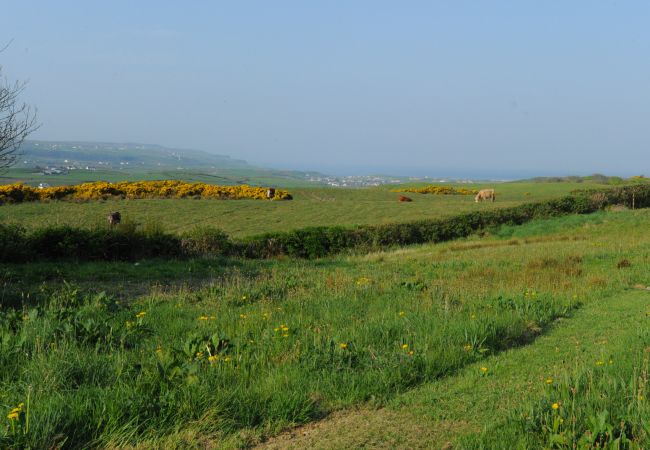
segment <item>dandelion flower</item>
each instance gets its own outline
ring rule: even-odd
[[[552,409],[555,410],[557,410],[559,408],[559,404],[557,403],[553,403],[552,405]]]
[[[409,357],[410,356],[413,356],[414,355],[414,351],[412,350],[408,352]]]
[[[348,344],[346,343],[340,343],[339,346],[341,349],[346,349],[348,348]]]
[[[405,316],[405,312],[404,311],[400,311],[399,314],[400,318],[401,317]]]
[[[146,314],[146,312],[144,311],[142,311],[136,314],[136,318],[140,319],[144,317]]]
[[[599,359],[596,363],[597,366],[603,366],[605,364],[604,361],[600,360]]]
[[[218,357],[217,355],[211,355],[208,357],[208,361],[212,363],[213,362],[217,361]]]
[[[480,371],[484,374],[486,374],[489,370],[488,368],[483,366],[483,367],[480,368]]]
[[[18,412],[10,412],[7,416],[7,417],[9,420],[13,420],[18,419],[20,413]]]
[[[203,321],[207,321],[208,319],[208,317],[206,316],[200,316],[198,319],[198,320]]]
[[[467,345],[463,345],[465,346],[463,347],[466,352],[467,352],[471,351],[473,347],[472,346],[471,344],[465,344]]]
[[[553,384],[553,380],[552,378],[548,378],[547,380],[546,378],[546,384],[549,385]]]
[[[402,349],[407,350],[409,346],[407,345],[409,344],[403,344],[402,347]]]

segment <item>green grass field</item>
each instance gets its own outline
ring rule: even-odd
[[[639,210],[564,217],[491,230],[488,236],[362,255],[312,260],[246,260],[142,261],[135,263],[38,263],[1,266],[0,405],[6,410],[0,430],[0,447],[65,448],[238,448],[259,445],[275,448],[575,448],[632,448],[648,446],[648,335],[650,238],[646,230],[650,211]],[[283,203],[260,203],[259,208],[289,205],[352,205],[363,195],[375,200],[373,221],[389,218],[378,206],[384,200],[388,208],[416,207],[426,203],[443,215],[451,208],[478,207],[464,198],[419,198],[410,206],[389,200],[396,194],[380,191],[305,191],[305,196],[341,195],[335,201],[306,199]],[[503,185],[503,199],[494,206],[561,194],[568,186]],[[38,220],[25,214],[25,207],[68,208],[68,203],[0,207],[3,211],[20,211],[25,221]],[[257,218],[257,225],[238,233],[258,233],[263,221]],[[173,204],[208,204],[191,201],[168,201]],[[282,432],[304,424],[312,424],[295,432]]]
[[[479,188],[493,186],[497,191],[497,202],[476,204],[471,196],[447,196],[424,194],[408,194],[414,201],[410,203],[401,203],[397,201],[398,194],[390,191],[388,187],[361,189],[305,188],[289,189],[294,196],[292,201],[272,202],[253,200],[169,200],[113,200],[78,203],[71,202],[31,203],[0,206],[0,223],[17,223],[27,227],[41,227],[46,225],[105,226],[107,212],[120,211],[124,220],[143,224],[156,224],[171,232],[183,232],[198,226],[215,226],[235,237],[239,237],[273,231],[283,231],[310,226],[376,224],[402,222],[428,218],[435,218],[487,208],[512,206],[523,202],[544,200],[564,195],[575,189],[604,187],[594,183],[533,183],[517,182],[488,185],[462,186]]]

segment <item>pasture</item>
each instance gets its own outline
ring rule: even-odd
[[[452,195],[408,194],[414,201],[410,203],[398,203],[399,193],[389,191],[396,186],[362,189],[303,188],[290,188],[294,200],[275,202],[252,200],[222,200],[160,199],[114,200],[79,202],[54,201],[49,203],[29,203],[0,206],[0,223],[17,223],[27,227],[41,227],[49,225],[68,225],[90,227],[106,225],[106,214],[110,211],[120,211],[124,221],[146,225],[156,225],[169,232],[181,233],[199,226],[214,226],[234,237],[240,237],[275,231],[285,231],[310,226],[383,224],[444,217],[470,211],[511,206],[524,202],[545,200],[568,194],[571,190],[605,187],[595,183],[536,183],[515,182],[483,185],[458,185],[469,188],[496,187],[498,201],[475,204],[473,196]]]
[[[488,236],[362,255],[306,260],[197,259],[190,261],[139,261],[135,263],[61,263],[5,264],[1,269],[2,293],[2,311],[0,379],[0,403],[15,419],[2,418],[0,446],[135,448],[239,448],[260,445],[272,448],[396,448],[527,448],[608,445],[619,438],[625,447],[648,444],[648,335],[650,238],[646,231],[650,211],[639,210],[561,217],[491,230]],[[380,221],[420,203],[447,215],[452,208],[485,208],[525,201],[529,186],[512,183],[495,204],[474,204],[471,198],[426,197],[407,205],[395,202],[396,194],[381,189],[365,191],[296,191],[296,202],[159,201],[196,208],[253,204],[255,208],[296,208],[302,204],[306,209],[353,207],[361,194],[375,201],[366,220]],[[0,206],[25,220],[40,220],[26,208],[107,208],[111,202],[74,204],[59,203]],[[340,219],[333,210],[319,216],[324,224],[362,220],[362,212]],[[534,195],[555,197],[568,187],[561,183]],[[264,220],[257,218],[239,234],[258,233]],[[284,431],[310,422],[315,424],[294,433]],[[147,201],[139,200],[128,203],[143,209]],[[287,215],[295,221],[299,215],[297,208]],[[324,195],[338,195],[334,201],[323,200]],[[383,201],[389,212],[378,210]]]

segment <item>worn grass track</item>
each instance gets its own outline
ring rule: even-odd
[[[296,429],[268,441],[259,447],[268,449],[289,448],[319,448],[326,449],[367,448],[457,448],[481,446],[479,433],[504,426],[514,409],[527,402],[533,401],[545,391],[547,379],[561,379],[579,365],[593,366],[594,362],[603,356],[626,353],[628,340],[648,321],[645,312],[650,305],[650,292],[629,290],[584,306],[570,318],[559,320],[550,331],[528,346],[506,351],[466,367],[458,375],[421,386],[396,397],[387,407],[380,409],[364,408],[339,412],[318,423]],[[481,371],[481,367],[489,368],[487,376]],[[510,442],[502,448],[512,448]]]

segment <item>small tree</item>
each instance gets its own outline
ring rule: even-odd
[[[19,151],[21,145],[27,136],[39,127],[39,125],[36,120],[36,110],[19,100],[19,97],[25,88],[26,82],[17,82],[12,83],[2,76],[1,69],[3,68],[0,65],[0,172],[7,169],[12,166],[20,155]]]

